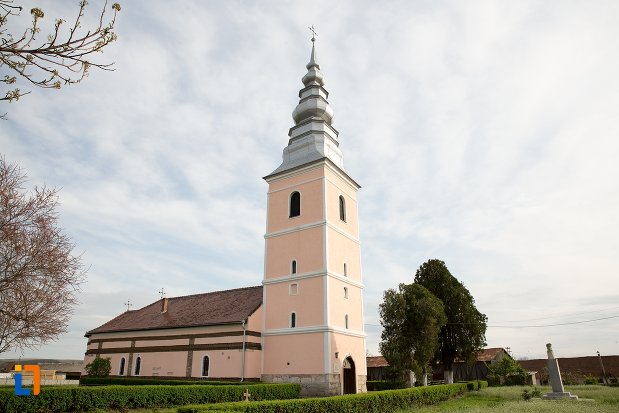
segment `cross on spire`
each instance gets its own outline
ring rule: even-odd
[[[313,25],[310,27],[307,28],[312,32],[312,36],[311,41],[314,42],[316,41],[315,37],[317,34],[315,30]]]
[[[162,287],[160,291],[157,292],[161,295],[161,298],[164,298],[166,294],[164,288]]]
[[[123,304],[127,306],[127,311],[129,311],[131,306],[132,306],[131,302],[130,301],[129,299],[126,303]]]

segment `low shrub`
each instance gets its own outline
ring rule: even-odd
[[[466,382],[468,391],[477,391],[479,388],[479,382],[477,381],[468,381],[470,382]]]
[[[389,390],[377,392],[318,398],[313,398],[289,400],[276,400],[248,403],[244,402],[226,403],[215,405],[192,405],[178,408],[178,413],[214,413],[213,410],[235,411],[247,413],[322,413],[326,412],[371,413],[376,413],[434,404],[457,396],[466,393],[467,389],[466,383],[455,383],[457,384],[409,388],[400,390]]]
[[[527,377],[526,373],[524,374],[518,374],[508,375],[505,379],[505,385],[510,386],[521,386],[526,385]]]
[[[99,409],[106,410],[112,409],[117,410],[168,407],[199,403],[219,403],[243,400],[243,394],[247,388],[253,400],[292,399],[299,397],[300,389],[300,384],[248,384],[244,386],[233,385],[229,386],[182,385],[170,386],[120,386],[78,387],[44,387],[39,395],[35,397],[23,397],[15,396],[13,389],[0,389],[0,412],[11,413],[67,412],[72,411],[87,411]]]
[[[489,385],[488,381],[482,380],[478,380],[478,389],[483,389],[489,387]]]
[[[405,382],[399,381],[367,381],[366,385],[368,391],[380,391],[387,390],[402,389],[406,386]]]

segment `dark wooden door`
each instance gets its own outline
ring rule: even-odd
[[[356,375],[355,366],[353,360],[349,357],[344,360],[343,377],[344,383],[343,388],[344,394],[352,394],[356,393]]]

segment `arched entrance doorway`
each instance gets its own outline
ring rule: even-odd
[[[343,366],[343,394],[352,394],[356,393],[356,373],[355,364],[352,358],[349,356],[344,359]]]

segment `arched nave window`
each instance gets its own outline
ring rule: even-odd
[[[121,376],[124,375],[125,365],[125,357],[122,357],[120,360],[119,369],[119,373],[117,373]]]
[[[141,357],[137,357],[136,361],[135,370],[135,374],[136,376],[140,375],[141,363]]]
[[[202,375],[203,377],[207,377],[209,374],[210,361],[209,356],[204,356],[202,362]]]
[[[296,191],[291,194],[290,198],[289,217],[295,217],[300,215],[300,192]]]

